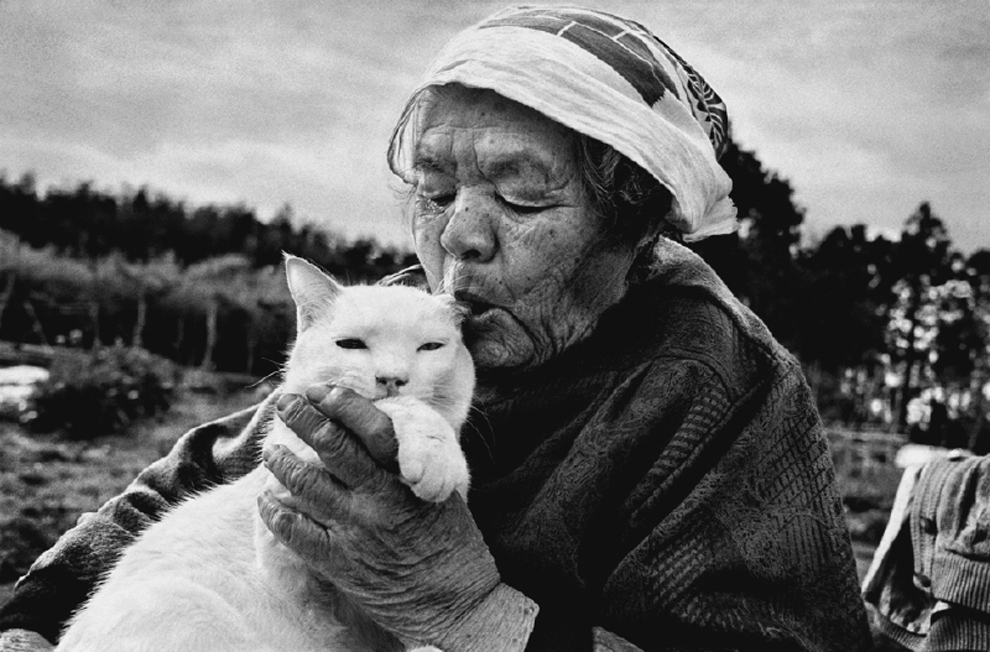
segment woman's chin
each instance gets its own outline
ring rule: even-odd
[[[471,354],[475,365],[479,372],[490,371],[506,371],[531,367],[536,363],[538,357],[533,342],[524,329],[506,312],[495,309],[487,311],[479,316],[472,316],[467,319],[464,326],[465,343]]]

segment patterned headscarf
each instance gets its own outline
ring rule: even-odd
[[[420,87],[414,92],[394,130],[389,149],[389,164],[397,174],[408,168],[415,146],[415,128],[409,128],[421,91],[428,87],[456,83],[467,87],[488,89],[533,109],[578,132],[605,143],[645,169],[673,194],[673,207],[668,219],[689,241],[733,231],[737,226],[735,209],[728,197],[731,182],[716,160],[726,145],[728,121],[724,103],[700,76],[670,48],[640,24],[599,11],[560,6],[528,7],[506,8],[454,37],[436,57]]]

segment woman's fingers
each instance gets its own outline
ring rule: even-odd
[[[285,394],[277,403],[278,415],[288,427],[317,453],[329,472],[349,489],[367,488],[371,490],[380,489],[388,480],[387,473],[377,465],[368,452],[345,428],[333,422],[302,397],[294,394]]]
[[[318,410],[328,417],[339,422],[357,436],[377,462],[394,473],[398,471],[397,453],[398,446],[391,421],[386,414],[377,408],[372,401],[349,389],[337,387],[333,388],[325,385],[317,385],[309,388],[305,394]]]
[[[320,524],[305,514],[283,503],[271,492],[267,490],[259,494],[257,501],[261,518],[273,535],[284,545],[307,559],[321,560],[328,564],[334,557],[334,547],[329,529],[331,524]]]
[[[323,520],[337,518],[351,509],[352,494],[342,483],[338,481],[324,468],[301,459],[284,446],[274,446],[263,451],[264,464],[275,477],[291,494],[294,502],[299,504],[309,513]]]

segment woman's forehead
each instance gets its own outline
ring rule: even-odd
[[[570,130],[532,110],[491,93],[478,95],[469,102],[459,95],[438,98],[424,114],[420,123],[413,161],[413,168],[422,172],[453,173],[458,166],[475,165],[487,176],[497,177],[523,175],[541,177],[553,177],[572,163],[575,150],[575,136]]]
[[[518,177],[524,177],[537,181],[549,182],[569,168],[569,150],[555,147],[545,142],[505,138],[477,143],[473,146],[460,144],[453,138],[436,138],[422,141],[414,161],[413,169],[424,174],[435,173],[453,175],[462,167],[475,168],[485,176],[492,179]]]

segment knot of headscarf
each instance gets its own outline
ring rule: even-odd
[[[728,197],[732,183],[716,160],[726,145],[728,122],[725,104],[700,75],[663,42],[638,23],[598,11],[562,6],[530,7],[506,8],[454,37],[437,56],[395,127],[389,149],[389,163],[397,174],[404,170],[415,145],[410,121],[422,89],[454,83],[469,87],[489,89],[531,108],[576,131],[604,142],[649,172],[673,195],[673,207],[667,218],[689,241],[736,230],[735,209]]]

